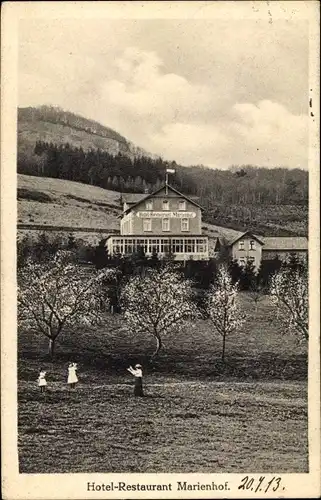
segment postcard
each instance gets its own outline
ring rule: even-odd
[[[242,2],[212,1],[7,2],[2,10],[1,179],[2,489],[6,500],[229,498],[316,498],[320,496],[320,364],[319,73],[319,5],[316,1]]]

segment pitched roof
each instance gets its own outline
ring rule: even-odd
[[[143,201],[148,199],[152,197],[161,191],[166,187],[166,184],[162,185],[162,186],[152,193],[143,195],[144,196],[132,205],[126,210],[123,212],[125,213],[129,212],[133,208]],[[202,210],[204,209],[194,200],[181,193],[174,188],[168,184],[167,183],[167,188],[172,191],[179,195],[181,197],[185,199],[196,206]]]
[[[244,233],[230,228],[219,226],[202,221],[202,229],[210,236],[214,236],[217,234],[221,239],[225,241],[225,244],[227,244],[231,241],[232,241],[237,237]]]
[[[128,204],[133,204],[137,203],[145,198],[151,194],[141,193],[126,193],[122,194],[122,201]],[[197,196],[191,196],[190,195],[189,200],[196,202],[200,198]]]
[[[129,204],[133,204],[138,202],[146,197],[146,193],[125,193],[127,194],[122,194],[122,200],[127,203]]]
[[[263,245],[264,244],[263,239],[264,238],[260,238],[249,231],[247,231],[245,232],[240,234],[235,238],[232,240],[228,242],[229,246],[231,246],[235,243],[241,239],[246,236],[248,236],[254,239]]]
[[[308,250],[308,239],[305,237],[264,237],[263,240],[264,244],[263,249],[264,251],[273,250],[285,250],[283,251],[292,250]]]
[[[218,236],[209,236],[208,239],[209,250],[211,250],[215,252],[219,251],[220,248],[222,244],[221,238]]]

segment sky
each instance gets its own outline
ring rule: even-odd
[[[23,19],[19,24],[18,84],[19,106],[55,105],[99,122],[116,130],[137,145],[168,160],[185,165],[202,165],[225,169],[232,165],[250,164],[271,167],[307,168],[308,146],[308,24],[303,21],[278,19],[270,23],[268,18],[264,20],[190,19]]]

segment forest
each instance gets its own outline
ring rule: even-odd
[[[29,158],[24,155],[18,156],[18,173],[71,180],[123,192],[142,192],[155,190],[164,181],[166,168],[175,169],[175,174],[171,175],[170,184],[188,194],[200,197],[204,205],[209,208],[218,203],[241,204],[280,205],[284,204],[307,205],[308,201],[308,172],[298,169],[276,168],[272,169],[247,165],[238,167],[233,165],[229,170],[210,169],[203,166],[182,167],[175,162],[168,162],[160,158],[155,159],[145,156],[132,159],[123,154],[112,155],[106,151],[96,150],[85,151],[81,148],[72,147],[69,143],[61,145],[37,141],[34,148],[34,154]]]

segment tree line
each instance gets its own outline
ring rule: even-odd
[[[233,166],[228,170],[211,169],[203,166],[196,166],[184,167],[174,162],[169,162],[159,158],[155,159],[147,156],[142,156],[132,159],[121,153],[114,155],[98,149],[86,151],[81,148],[73,147],[68,143],[59,145],[41,141],[37,141],[32,155],[22,154],[18,155],[18,172],[24,174],[58,178],[75,181],[123,192],[139,192],[152,191],[160,186],[164,181],[166,168],[170,167],[175,170],[175,174],[171,175],[170,181],[173,186],[187,194],[199,197],[208,212],[215,212],[220,205],[260,205],[272,205],[277,206],[281,204],[307,206],[308,202],[308,172],[298,169],[274,168],[272,169],[248,165],[239,167]]]

